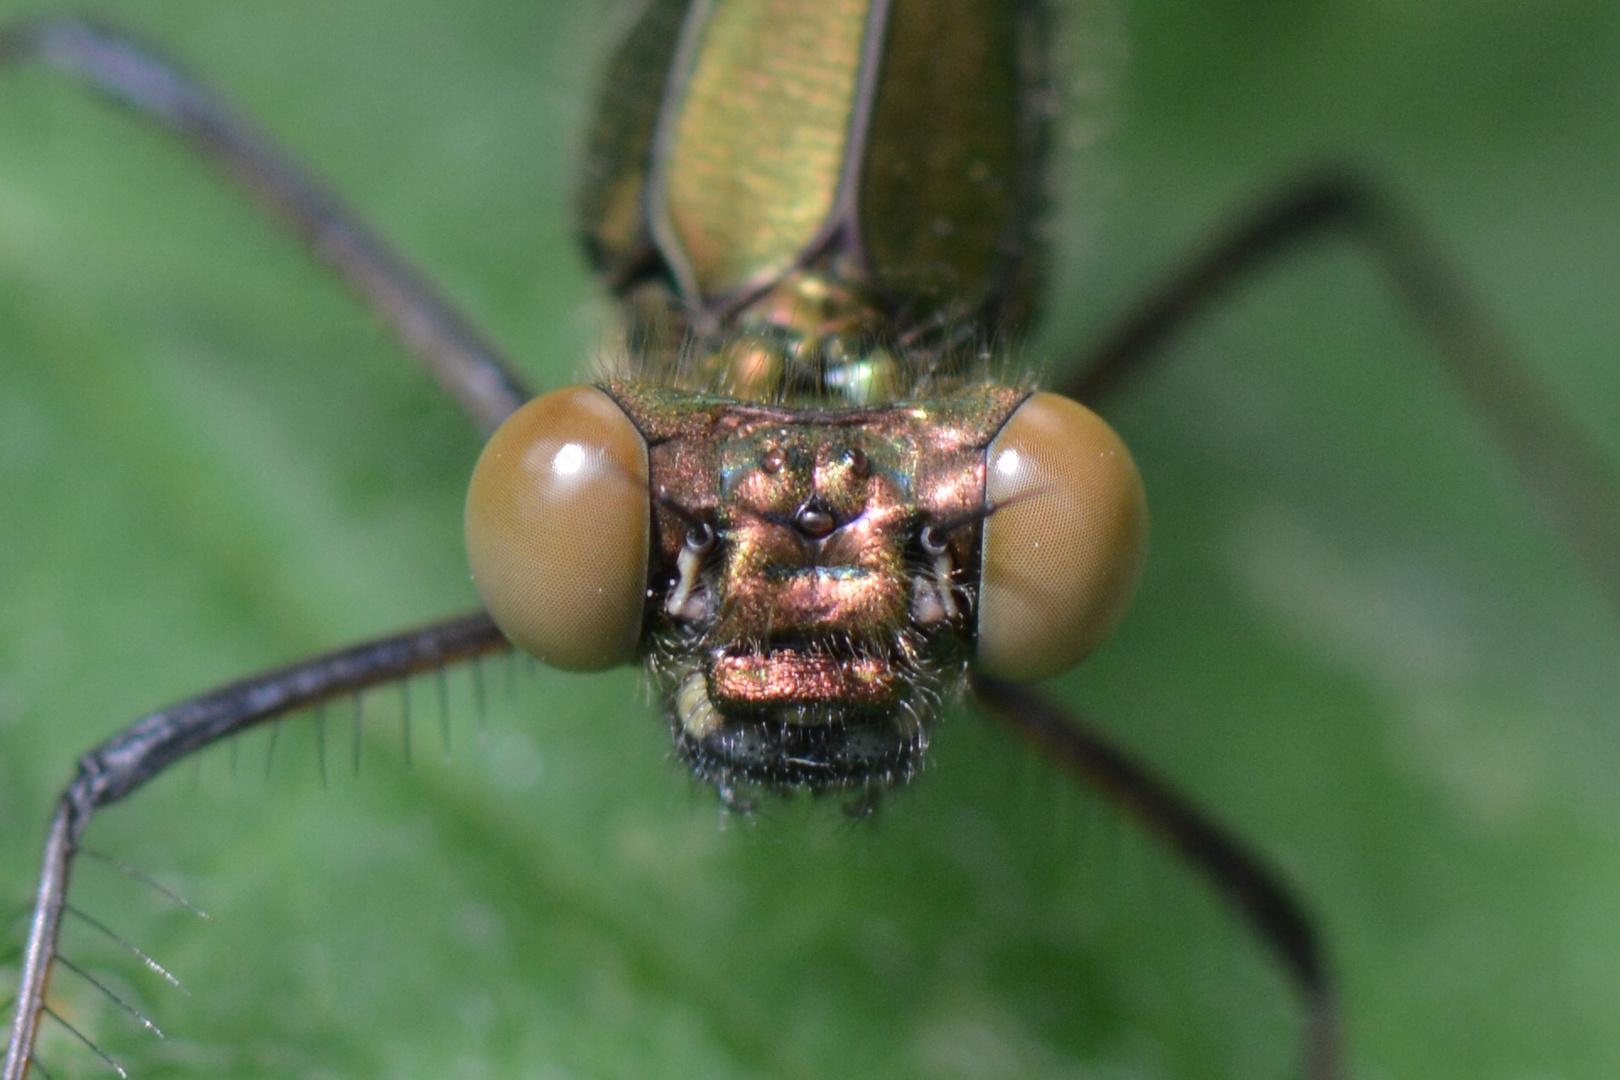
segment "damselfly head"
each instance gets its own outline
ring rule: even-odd
[[[1134,589],[1146,531],[1141,485],[1128,453],[1103,420],[1068,399],[985,383],[928,401],[817,409],[756,404],[636,381],[549,393],[520,410],[492,439],[475,472],[468,503],[467,536],[474,577],[493,616],[515,643],[554,665],[588,670],[642,656],[660,683],[679,751],[699,775],[728,791],[746,787],[872,790],[909,779],[921,762],[940,704],[956,694],[970,665],[1010,678],[1040,678],[1073,665],[1107,634]]]

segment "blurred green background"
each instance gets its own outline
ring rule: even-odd
[[[1294,1076],[1297,1010],[1270,960],[1189,872],[997,730],[964,712],[941,728],[931,769],[868,825],[802,801],[730,821],[669,759],[665,727],[632,671],[589,677],[492,665],[482,718],[465,675],[450,678],[452,763],[442,763],[434,681],[413,687],[414,763],[402,764],[398,695],[367,698],[360,779],[353,778],[350,711],[330,711],[327,787],[317,780],[313,721],[286,725],[266,780],[267,735],[217,751],[97,822],[90,842],[172,883],[216,917],[202,925],[106,867],[83,868],[77,901],[174,967],[195,994],[182,999],[78,925],[66,948],[146,1006],[174,1038],[156,1045],[68,974],[57,979],[60,1006],[141,1076],[1246,1078]],[[1107,409],[1135,449],[1150,487],[1156,539],[1141,599],[1115,640],[1054,687],[1276,861],[1319,915],[1343,981],[1352,1075],[1482,1080],[1613,1076],[1620,1051],[1620,633],[1580,569],[1359,254],[1332,246],[1289,261],[1183,337],[1158,368]],[[0,897],[25,901],[51,800],[78,752],[148,709],[258,668],[472,606],[459,540],[460,499],[479,442],[366,315],[204,169],[151,133],[36,71],[0,79]],[[1597,2],[1138,2],[1110,8],[1075,0],[1061,45],[1075,111],[1057,221],[1061,248],[1048,331],[1031,350],[1054,367],[1245,203],[1323,157],[1363,162],[1412,202],[1560,406],[1620,462],[1620,11]],[[546,388],[582,377],[604,316],[570,238],[567,190],[611,17],[593,2],[104,0],[98,5],[223,87],[430,270]],[[58,1028],[41,1053],[56,1077],[101,1074]]]

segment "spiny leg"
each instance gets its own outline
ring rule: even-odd
[[[1556,409],[1504,343],[1504,338],[1435,244],[1409,213],[1378,184],[1346,170],[1308,176],[1264,201],[1117,322],[1059,390],[1093,405],[1112,394],[1162,352],[1166,343],[1233,290],[1304,245],[1339,235],[1361,246],[1373,258],[1405,311],[1434,343],[1444,366],[1523,471],[1535,495],[1594,575],[1614,611],[1620,611],[1620,487],[1613,464]],[[1064,720],[1054,707],[1029,692],[980,680],[981,699],[1003,719],[1174,838],[1180,849],[1214,876],[1222,889],[1242,907],[1284,958],[1305,993],[1311,1012],[1310,1076],[1336,1075],[1337,1020],[1315,935],[1302,912],[1253,860],[1216,832],[1214,848],[1195,830],[1183,834],[1175,821],[1182,813],[1156,818],[1126,791],[1113,789],[1107,774],[1124,765],[1123,778],[1149,779],[1086,732],[1059,733]],[[1218,852],[1242,855],[1250,880],[1266,887],[1259,895],[1226,877],[1231,865]],[[1145,790],[1166,809],[1188,811],[1170,793],[1150,780]]]
[[[977,700],[988,712],[1166,840],[1176,851],[1207,875],[1219,893],[1245,915],[1264,941],[1274,949],[1303,996],[1307,1017],[1305,1045],[1306,1076],[1311,1080],[1335,1080],[1343,1074],[1339,1054],[1339,1019],[1332,982],[1316,929],[1310,917],[1273,870],[1213,820],[1066,711],[1029,687],[976,675],[972,685]]]
[[[486,435],[531,395],[513,367],[433,285],[385,242],[333,192],[203,86],[124,33],[76,18],[59,16],[24,22],[0,29],[0,64],[37,59],[175,133],[220,168],[352,287],[430,371]]]
[[[38,59],[171,130],[220,167],[351,286],[433,373],[480,428],[489,431],[531,395],[508,363],[445,298],[322,184],[202,87],[127,35],[71,17],[51,17],[0,28],[0,63]],[[8,1050],[0,1079],[20,1080],[29,1066],[78,839],[95,809],[120,799],[172,763],[217,740],[263,720],[506,647],[505,640],[482,613],[329,654],[245,680],[147,717],[81,758],[79,775],[62,795],[47,843]]]
[[[506,640],[483,611],[344,649],[248,678],[146,716],[80,758],[77,775],[62,794],[49,832],[23,963],[9,1043],[0,1080],[23,1080],[30,1064],[56,948],[73,863],[83,833],[95,811],[120,800],[172,764],[213,743],[256,724],[376,686],[508,648]]]
[[[1292,185],[1263,203],[1128,313],[1075,370],[1079,373],[1057,389],[1093,405],[1113,392],[1160,353],[1166,342],[1230,291],[1305,243],[1340,233],[1363,246],[1375,260],[1410,316],[1437,346],[1442,361],[1466,397],[1517,461],[1533,492],[1594,575],[1614,611],[1620,612],[1620,487],[1613,464],[1556,409],[1504,343],[1504,339],[1435,244],[1399,203],[1378,185],[1354,174],[1329,172]]]

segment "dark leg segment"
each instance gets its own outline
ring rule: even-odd
[[[976,676],[972,683],[977,700],[988,712],[1166,840],[1176,851],[1208,876],[1218,891],[1240,911],[1278,955],[1301,992],[1307,1013],[1306,1074],[1311,1080],[1337,1080],[1342,1074],[1338,1045],[1339,1024],[1333,989],[1315,927],[1301,906],[1263,860],[1127,756],[1035,691],[1017,684]]]
[[[1503,339],[1433,243],[1402,208],[1375,185],[1347,174],[1329,174],[1295,185],[1265,203],[1122,320],[1076,370],[1081,373],[1058,389],[1093,405],[1110,394],[1161,351],[1167,340],[1248,278],[1298,246],[1338,233],[1364,245],[1387,277],[1410,316],[1436,343],[1442,360],[1468,400],[1507,447],[1526,476],[1534,494],[1595,575],[1613,610],[1620,613],[1620,487],[1613,466],[1551,404],[1503,343]]]
[[[128,36],[72,17],[49,17],[0,29],[0,63],[35,59],[69,75],[179,135],[232,178],[350,285],[424,364],[486,435],[531,395],[513,368],[446,298],[375,233],[329,189],[205,89]]]
[[[96,810],[123,798],[169,766],[213,742],[265,721],[372,687],[510,647],[486,614],[478,613],[331,653],[243,680],[147,716],[80,758],[78,774],[61,795],[47,841],[7,1053],[0,1080],[23,1080],[30,1063],[66,899],[71,868],[83,832]]]

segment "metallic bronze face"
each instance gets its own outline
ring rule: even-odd
[[[633,383],[605,385],[647,440],[655,516],[649,614],[652,665],[663,684],[679,748],[700,774],[729,789],[747,783],[835,788],[891,783],[909,777],[919,761],[942,695],[959,679],[969,655],[979,526],[984,513],[985,448],[1025,394],[1005,387],[978,386],[932,402],[869,409],[801,410],[754,405]]]

